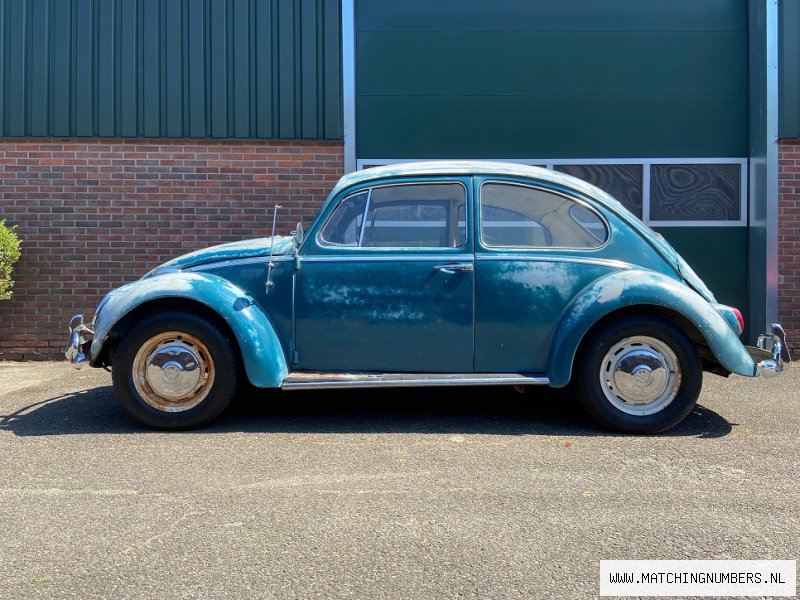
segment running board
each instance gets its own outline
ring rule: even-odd
[[[291,390],[312,388],[320,389],[367,387],[414,387],[480,385],[549,385],[549,379],[544,377],[516,374],[499,373],[459,374],[403,373],[352,373],[330,372],[291,372],[283,381],[282,388]]]

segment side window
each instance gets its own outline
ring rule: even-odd
[[[491,182],[482,185],[480,203],[480,224],[483,243],[488,246],[529,248],[542,247],[592,248],[602,245],[608,239],[608,231],[602,219],[594,212],[564,196],[542,189],[516,184]]]
[[[552,239],[547,230],[539,223],[523,213],[495,206],[485,206],[482,211],[482,222],[483,242],[490,246],[546,247],[552,245]]]
[[[320,234],[320,238],[324,245],[357,247],[362,228],[363,216],[369,192],[364,191],[347,197],[337,206]]]
[[[466,212],[466,191],[462,185],[454,183],[408,184],[377,187],[345,198],[335,210],[322,230],[320,236],[321,242],[326,245],[361,247],[405,248],[439,248],[462,247],[466,242],[467,235]]]

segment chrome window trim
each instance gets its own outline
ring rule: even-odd
[[[742,227],[747,226],[748,203],[747,174],[748,157],[675,157],[663,158],[659,157],[617,158],[512,158],[478,157],[482,160],[537,166],[543,166],[550,170],[559,165],[599,165],[610,164],[643,165],[642,194],[642,221],[652,227]],[[664,164],[687,165],[720,164],[736,164],[740,166],[740,219],[722,221],[716,220],[656,221],[650,220],[650,176],[651,166]],[[379,166],[411,162],[443,160],[459,160],[457,159],[401,158],[356,159],[356,170],[361,170],[367,165]]]
[[[361,228],[360,228],[358,241],[353,244],[341,244],[325,240],[322,235],[335,213],[342,204],[349,199],[364,193],[364,190],[360,190],[351,194],[349,194],[342,198],[332,210],[316,236],[318,244],[322,246],[338,248],[355,248],[359,247],[365,224],[365,216],[369,207],[369,200],[373,189],[370,188],[366,190],[367,194],[367,198],[363,215]]]
[[[598,242],[605,243],[607,236],[605,240],[600,238],[594,233],[592,231],[594,225],[581,222],[579,218],[573,213],[576,207],[582,207],[579,203],[574,203],[570,208],[568,212],[570,213],[570,218],[580,225],[581,227],[596,238]],[[609,229],[605,228],[606,234],[608,234],[608,230]],[[601,220],[601,225],[605,226]]]
[[[428,251],[437,251],[458,250],[468,246],[470,239],[470,222],[468,216],[468,210],[465,214],[465,239],[464,244],[457,246],[434,247],[428,246],[414,246],[410,247],[396,246],[364,247],[360,245],[363,238],[364,229],[366,218],[373,189],[402,186],[419,185],[447,185],[456,184],[461,186],[464,191],[465,207],[470,202],[468,189],[465,183],[457,179],[444,179],[444,180],[396,182],[365,187],[346,195],[331,208],[325,222],[319,227],[314,239],[318,247],[339,249],[349,252],[357,251],[376,252],[415,251],[423,250]],[[331,245],[323,240],[321,235],[338,207],[348,198],[356,194],[362,193],[368,189],[368,201],[365,207],[361,233],[358,246]]]
[[[368,191],[363,214],[362,215],[362,222],[361,227],[359,233],[358,240],[355,247],[362,247],[367,220],[371,203],[372,194],[374,188],[370,187]]]
[[[544,186],[531,183],[524,183],[510,179],[485,179],[480,185],[478,191],[477,219],[475,219],[478,227],[478,238],[485,249],[512,251],[527,250],[539,252],[544,251],[561,251],[566,250],[571,251],[592,252],[602,249],[610,243],[612,236],[612,230],[608,221],[602,214],[588,203],[577,197]],[[585,247],[561,246],[508,246],[492,245],[485,242],[483,238],[482,193],[483,187],[488,184],[513,185],[542,191],[562,197],[585,208],[598,216],[605,228],[607,233],[605,241],[597,246]]]

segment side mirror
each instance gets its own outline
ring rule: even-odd
[[[304,230],[302,222],[298,222],[295,230],[293,233],[295,245],[298,246],[302,244],[304,237]]]

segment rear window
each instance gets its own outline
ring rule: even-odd
[[[563,195],[539,188],[519,184],[488,182],[481,187],[480,208],[480,221],[481,237],[484,245],[498,247],[543,248],[553,247],[574,248],[593,248],[602,245],[608,238],[608,230],[602,218],[592,210]]]

